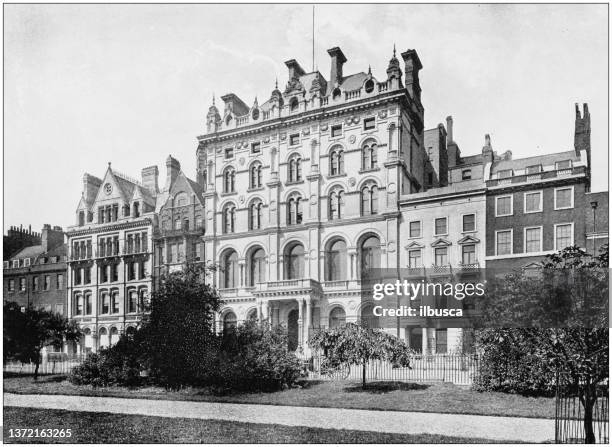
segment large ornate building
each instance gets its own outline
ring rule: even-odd
[[[590,122],[587,109],[576,117],[575,150],[514,161],[510,152],[496,153],[487,134],[482,152],[463,157],[453,134],[453,117],[431,129],[425,129],[419,75],[422,65],[415,50],[392,55],[383,78],[376,78],[371,70],[345,75],[342,69],[347,59],[338,46],[329,50],[331,68],[328,80],[318,70],[307,74],[296,60],[287,60],[288,80],[282,92],[276,84],[267,100],[248,105],[233,93],[224,94],[222,111],[213,101],[205,118],[206,133],[198,137],[196,156],[196,182],[186,177],[176,159],[168,156],[166,186],[159,190],[157,166],[143,169],[140,182],[108,169],[102,180],[85,173],[83,194],[77,210],[75,226],[69,228],[68,314],[79,322],[87,334],[78,350],[96,349],[117,340],[118,334],[138,325],[146,298],[156,283],[154,279],[189,262],[205,262],[219,267],[209,279],[219,290],[224,302],[217,319],[218,331],[248,319],[263,319],[288,327],[291,348],[307,353],[307,339],[317,328],[336,327],[353,320],[379,324],[373,314],[373,301],[364,288],[365,273],[384,268],[405,279],[477,281],[484,267],[529,267],[547,253],[573,243],[598,247],[607,241],[607,193],[590,194]],[[456,319],[399,318],[388,330],[407,341],[414,350],[436,354],[460,350],[465,341]],[[468,313],[478,310],[473,299],[454,303]],[[439,305],[440,297],[419,297],[419,304]]]

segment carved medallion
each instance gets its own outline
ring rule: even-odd
[[[356,185],[356,179],[354,177],[350,177],[352,178],[349,178],[349,184],[352,188],[353,187]]]
[[[239,197],[239,201],[242,205],[245,201],[245,199],[244,195],[242,195]]]
[[[356,140],[356,136],[355,135],[351,135],[349,138],[349,140],[350,144],[354,144]]]
[[[380,110],[378,116],[379,114],[379,118],[383,119],[387,117],[387,111],[385,110]]]

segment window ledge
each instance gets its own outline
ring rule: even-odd
[[[247,193],[258,191],[264,190],[264,187],[262,186],[258,187],[252,188],[247,189]]]
[[[339,174],[329,175],[325,178],[330,179],[338,178],[345,177],[348,175],[345,173],[341,173]]]
[[[380,171],[380,168],[378,167],[370,169],[363,170],[365,169],[362,169],[357,173],[362,174],[376,172]]]
[[[223,192],[221,193],[221,197],[232,196],[232,195],[236,195],[238,194],[235,190],[234,192]]]
[[[288,186],[302,184],[304,183],[304,180],[299,180],[295,181],[289,181],[285,182],[285,185]]]

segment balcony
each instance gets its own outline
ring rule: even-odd
[[[499,179],[495,179],[487,180],[486,183],[487,187],[492,187],[516,184],[535,182],[558,178],[562,178],[572,176],[582,175],[586,174],[586,167],[582,166],[576,166],[576,167],[545,171],[538,173],[525,174]]]
[[[71,250],[68,256],[68,260],[71,261],[89,260],[93,259],[92,252],[92,250],[86,251],[84,252]]]
[[[430,275],[433,276],[447,276],[452,274],[452,270],[450,265],[432,265],[432,266],[429,270]]]
[[[480,270],[480,266],[478,261],[476,261],[472,263],[459,263],[458,267],[461,274],[478,273]]]
[[[401,272],[406,274],[407,276],[412,278],[417,277],[426,277],[426,270],[424,266],[420,267],[410,267],[402,270]]]
[[[205,234],[205,228],[202,226],[194,228],[168,229],[163,229],[155,235],[158,237],[166,237],[189,236],[199,236]]]
[[[275,281],[259,283],[252,289],[252,293],[259,296],[265,296],[282,298],[284,295],[288,298],[295,297],[295,295],[305,295],[303,294],[319,295],[322,293],[321,284],[316,280],[308,278],[304,278],[300,279],[295,279]]]

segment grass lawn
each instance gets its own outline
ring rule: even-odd
[[[180,418],[171,418],[101,413],[4,407],[4,442],[9,443],[192,443],[383,443],[488,443],[492,441],[480,439],[449,437],[438,435],[407,435],[379,433],[364,431],[337,430],[262,424]],[[9,438],[9,429],[26,428],[71,428],[72,438]]]
[[[423,384],[392,382],[371,382],[366,390],[362,390],[360,383],[339,381],[318,381],[302,382],[301,387],[270,393],[246,393],[218,395],[207,389],[197,388],[187,388],[176,392],[157,387],[143,387],[135,389],[112,387],[95,389],[90,386],[77,386],[69,383],[64,376],[43,376],[35,383],[32,376],[19,376],[4,374],[4,392],[28,394],[63,394],[114,397],[223,402],[360,409],[403,411],[419,411],[445,413],[554,418],[555,406],[554,398],[537,398],[493,392],[478,392],[451,384]]]

